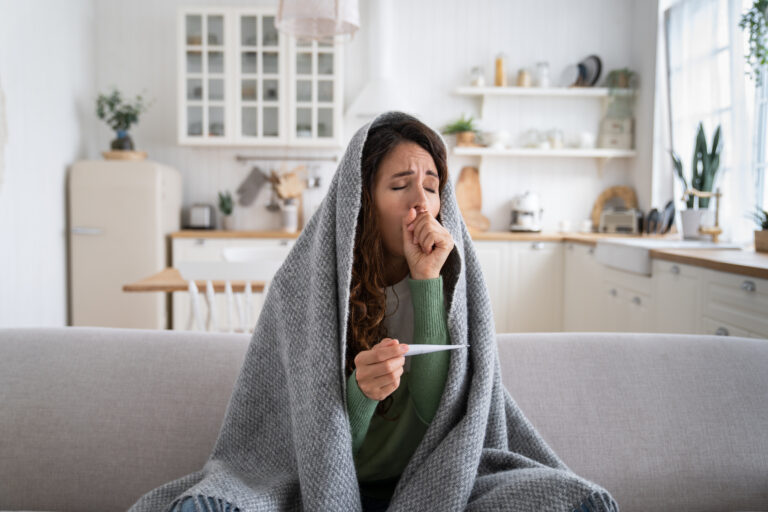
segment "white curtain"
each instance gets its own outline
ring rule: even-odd
[[[681,0],[666,10],[666,31],[667,83],[669,95],[668,119],[671,137],[671,145],[680,156],[689,185],[694,144],[699,122],[703,123],[709,150],[716,126],[721,125],[723,144],[719,168],[712,191],[719,186],[722,193],[719,223],[723,231],[722,240],[738,243],[750,243],[753,239],[754,224],[748,217],[757,200],[753,145],[755,84],[745,74],[746,37],[738,25],[741,15],[752,4],[751,0]],[[686,207],[682,200],[682,185],[676,178],[675,189],[676,205],[681,209]],[[714,211],[714,202],[710,201],[710,210]]]

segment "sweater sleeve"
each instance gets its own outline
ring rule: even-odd
[[[443,278],[439,275],[437,278],[421,280],[408,279],[414,311],[414,321],[413,344],[446,344],[450,342],[443,293]],[[421,355],[411,356],[410,373],[407,382],[416,411],[421,420],[427,423],[431,422],[439,406],[448,372],[451,351],[438,351]]]
[[[359,387],[356,377],[356,368],[347,380],[347,407],[349,415],[353,443],[353,454],[356,454],[362,443],[366,435],[372,417],[379,401],[368,398]]]

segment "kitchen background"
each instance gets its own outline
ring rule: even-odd
[[[371,80],[389,77],[391,95],[380,107],[407,110],[437,129],[464,114],[479,117],[479,99],[455,94],[455,88],[469,84],[471,67],[482,66],[486,84],[493,84],[494,57],[501,51],[507,55],[508,76],[523,66],[533,70],[537,61],[548,61],[552,85],[559,85],[563,69],[594,53],[602,59],[603,71],[626,67],[639,73],[639,87],[635,109],[635,157],[609,159],[599,174],[595,158],[483,158],[480,173],[484,213],[490,220],[492,232],[508,228],[512,197],[531,189],[541,197],[543,231],[557,231],[561,221],[570,221],[575,230],[588,217],[599,192],[613,185],[628,185],[636,190],[640,209],[661,208],[678,193],[669,163],[666,126],[658,121],[665,90],[658,83],[663,47],[656,44],[665,0],[591,0],[491,1],[391,0],[384,13],[370,1],[360,1],[361,31],[344,47],[344,145],[336,150],[281,148],[188,147],[177,144],[177,10],[179,6],[240,6],[271,5],[275,2],[195,0],[133,1],[101,0],[0,1],[0,89],[6,96],[8,137],[4,150],[4,172],[0,176],[0,325],[67,325],[67,247],[65,190],[67,169],[76,160],[99,159],[115,135],[94,113],[95,96],[115,85],[130,97],[142,92],[155,103],[130,132],[136,145],[153,159],[182,172],[184,221],[190,204],[201,202],[215,204],[217,191],[237,189],[253,167],[235,160],[236,154],[292,154],[296,159],[257,162],[265,171],[302,164],[302,157],[341,154],[348,138],[367,120],[354,111]],[[531,128],[597,132],[600,101],[588,98],[506,98],[487,98],[489,114],[482,122],[483,130],[506,129],[514,136]],[[235,230],[264,230],[280,228],[280,213],[266,210],[271,192],[265,186],[251,206],[235,208]],[[753,227],[727,206],[734,196],[724,198],[723,240],[747,241]],[[320,188],[309,191],[308,203],[319,203],[335,169],[334,162],[309,162],[309,166],[320,175]],[[449,155],[449,169],[454,183],[462,166],[480,164],[479,157]]]

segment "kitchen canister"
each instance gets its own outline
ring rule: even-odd
[[[548,62],[542,61],[536,63],[536,68],[535,85],[539,87],[550,87],[549,66]]]
[[[506,69],[506,54],[500,52],[495,59],[495,75],[494,86],[507,86]]]
[[[282,231],[287,232],[294,232],[298,231],[298,206],[294,198],[289,198],[284,201],[281,207],[282,217]]]
[[[521,68],[518,73],[516,85],[519,87],[531,87],[531,75],[529,70],[525,68]]]

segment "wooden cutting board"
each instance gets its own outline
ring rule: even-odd
[[[468,227],[478,231],[487,231],[490,227],[490,220],[481,213],[482,205],[482,196],[478,168],[470,166],[464,166],[461,171],[455,187],[456,199],[465,222]]]

